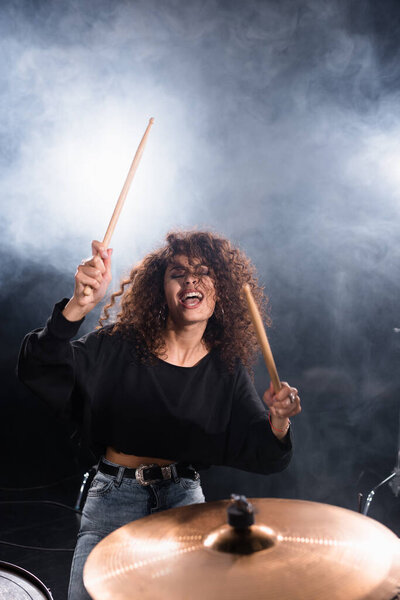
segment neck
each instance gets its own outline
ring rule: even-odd
[[[203,337],[207,323],[195,323],[188,325],[177,325],[168,318],[164,336],[167,356],[165,361],[178,366],[194,366],[209,352],[204,342]]]

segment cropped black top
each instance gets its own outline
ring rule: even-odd
[[[58,414],[81,424],[96,454],[101,454],[108,445],[124,453],[183,461],[198,465],[225,465],[265,474],[282,470],[289,464],[292,450],[290,432],[280,441],[274,436],[268,423],[266,407],[259,397],[247,372],[240,363],[232,374],[224,367],[217,350],[213,350],[193,367],[179,367],[156,358],[155,364],[143,364],[136,355],[132,343],[118,335],[110,335],[100,329],[72,342],[82,322],[70,322],[61,314],[67,299],[57,304],[45,327],[29,333],[23,341],[18,364],[18,375],[27,386],[55,409]]]

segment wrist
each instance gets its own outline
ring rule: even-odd
[[[74,298],[71,298],[62,311],[62,316],[69,321],[74,322],[82,320],[86,315],[90,311],[85,307],[80,306],[75,302]]]
[[[269,413],[268,418],[271,429],[275,436],[279,439],[281,439],[286,436],[292,422],[287,418],[282,418],[274,416]]]

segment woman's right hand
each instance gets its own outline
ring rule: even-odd
[[[92,257],[84,260],[79,265],[75,274],[75,286],[73,296],[64,308],[63,313],[64,317],[71,321],[76,321],[81,319],[93,309],[103,298],[111,279],[111,261],[112,249],[106,249],[100,241],[92,241]],[[90,288],[90,293],[86,296],[83,289]]]

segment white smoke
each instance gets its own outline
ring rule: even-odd
[[[0,109],[2,216],[2,247],[11,255],[50,265],[72,279],[76,264],[89,253],[91,238],[102,239],[135,151],[150,116],[156,121],[113,239],[115,280],[172,228],[198,226],[218,230],[240,243],[255,261],[272,299],[273,337],[280,365],[322,373],[317,367],[331,364],[335,374],[344,368],[350,380],[363,373],[363,393],[373,395],[391,359],[385,337],[398,323],[399,246],[398,242],[400,130],[397,83],[398,59],[390,30],[379,31],[373,18],[379,2],[352,3],[341,0],[263,1],[185,0],[29,2],[4,2],[0,16]],[[360,403],[355,393],[348,405]],[[372,360],[379,347],[381,361]],[[10,274],[3,266],[2,277]]]

